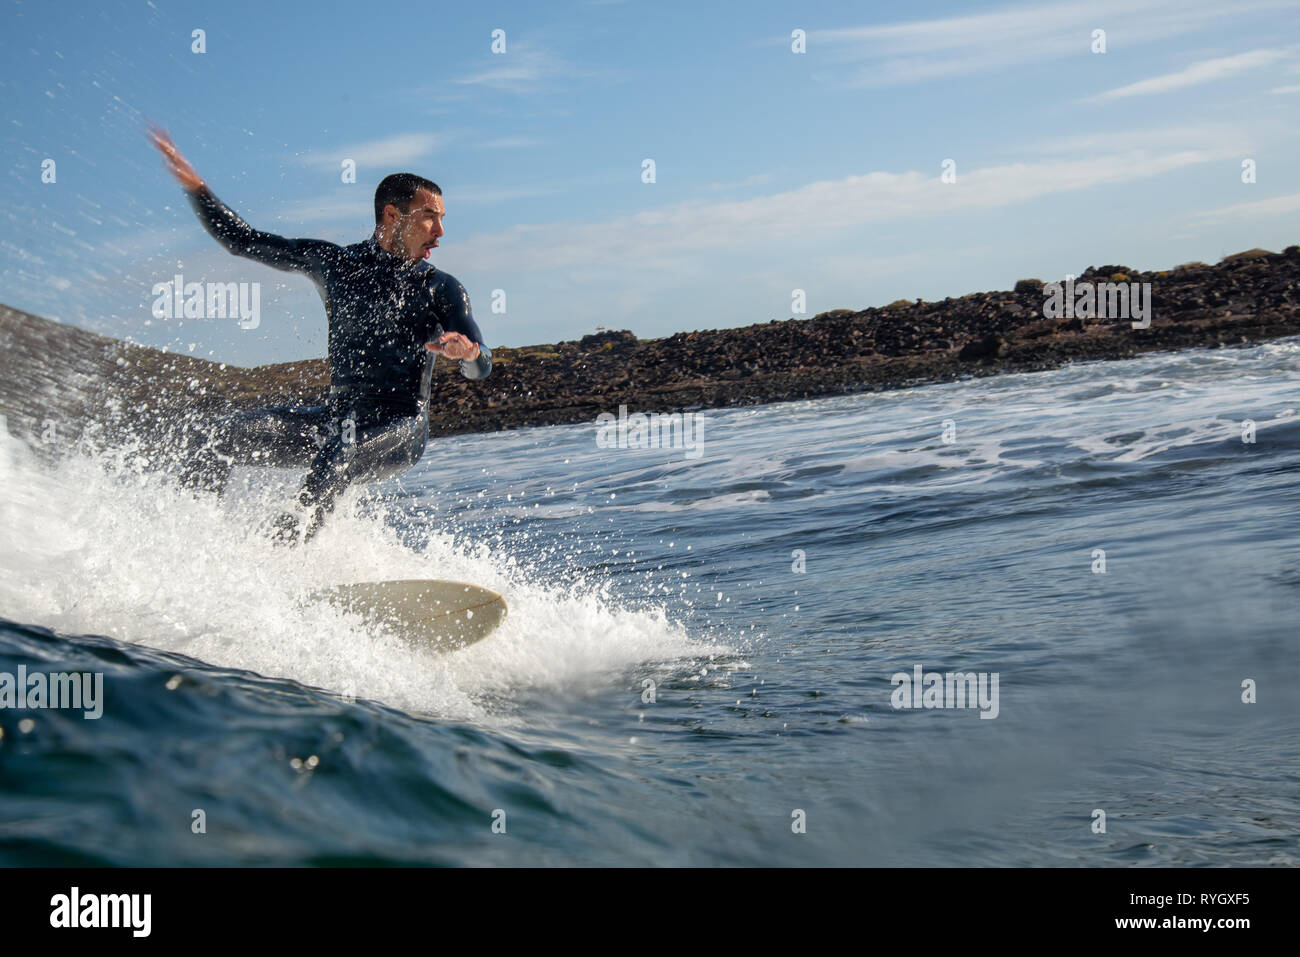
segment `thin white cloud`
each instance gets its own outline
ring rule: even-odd
[[[1252,219],[1291,214],[1300,212],[1300,193],[1292,194],[1235,204],[1200,213],[1195,216],[1195,225],[1202,226],[1222,222],[1233,219]]]
[[[755,174],[743,180],[731,182],[709,184],[707,188],[713,191],[719,191],[756,185],[761,185],[770,182],[772,178],[771,174],[762,173],[764,174]]]
[[[1098,0],[1092,3],[1058,2],[1010,6],[977,14],[893,24],[809,31],[808,59],[836,64],[834,71],[814,70],[814,78],[831,85],[854,87],[879,87],[990,72],[1034,61],[1089,54],[1093,29],[1106,29],[1109,45],[1122,41],[1128,48],[1210,28],[1226,20],[1237,22],[1244,16],[1294,8],[1294,0],[1246,0],[1228,5],[1216,0],[1181,0],[1175,5],[1163,0]],[[786,36],[770,41],[788,47],[790,39]]]
[[[1195,125],[1154,128],[1147,126],[1128,129],[1097,132],[1072,131],[1067,135],[1054,135],[1023,145],[1011,146],[1009,150],[1022,152],[1078,155],[1083,152],[1103,153],[1137,149],[1158,149],[1195,148],[1208,144],[1225,147],[1230,143],[1234,144],[1233,148],[1242,151],[1249,149],[1249,140],[1241,129],[1227,124],[1214,122]]]
[[[1291,85],[1272,88],[1269,93],[1276,94],[1287,94],[1300,93],[1300,84]]]
[[[453,188],[448,187],[445,192],[446,202],[450,205],[483,205],[553,194],[561,191],[557,188],[524,187],[514,188],[504,188],[465,186]]]
[[[1261,49],[1225,57],[1201,61],[1176,72],[1150,78],[1105,92],[1089,99],[1099,101],[1164,93],[1222,79],[1275,62],[1287,55],[1285,51],[1278,49]]]
[[[500,150],[537,148],[545,142],[539,138],[524,136],[508,136],[471,144],[468,144],[474,148]]]
[[[562,79],[613,79],[616,75],[615,71],[580,68],[570,63],[552,51],[537,44],[524,41],[511,41],[508,34],[506,52],[498,54],[486,53],[486,64],[476,71],[452,79],[448,82],[457,86],[484,87],[508,93],[527,94],[547,91],[551,86],[551,81]],[[433,94],[440,99],[444,98],[442,94]]]
[[[676,253],[740,247],[758,241],[791,244],[823,237],[830,231],[889,221],[905,222],[928,216],[954,216],[1018,204],[1058,193],[1134,181],[1197,165],[1237,157],[1233,144],[1217,144],[1212,148],[1186,149],[1156,153],[1141,149],[1095,156],[1007,164],[959,172],[957,184],[942,184],[938,172],[877,172],[809,184],[790,191],[741,201],[677,204],[603,222],[579,224],[520,225],[498,233],[474,236],[461,243],[450,244],[445,255],[474,268],[508,273],[584,266],[655,263],[668,250]]]
[[[340,168],[340,164],[346,159],[353,160],[359,168],[404,166],[429,157],[443,138],[426,133],[410,133],[311,152],[300,158],[312,167]]]
[[[310,200],[296,203],[284,209],[276,218],[276,222],[293,224],[354,222],[359,223],[373,223],[373,192],[358,186],[356,196],[325,200]]]

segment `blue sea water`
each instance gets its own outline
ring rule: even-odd
[[[7,436],[0,447],[4,544],[0,581],[0,670],[102,672],[102,718],[71,710],[0,708],[0,863],[156,865],[1295,865],[1300,858],[1300,545],[1297,541],[1300,339],[1241,349],[1192,351],[879,393],[702,413],[701,452],[598,448],[595,424],[440,438],[403,480],[349,493],[333,523],[305,550],[272,549],[264,523],[294,486],[289,473],[253,474],[224,503],[187,498],[128,454],[109,462],[80,455],[50,471]],[[494,636],[457,653],[434,658],[332,607],[298,600],[323,583],[416,577],[469,580],[503,592],[511,615]],[[997,674],[997,709],[896,708],[894,674],[925,672]]]

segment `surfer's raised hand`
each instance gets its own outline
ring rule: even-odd
[[[451,359],[473,360],[478,358],[480,351],[478,344],[472,341],[462,334],[454,332],[446,332],[440,336],[437,342],[431,342],[424,344],[427,350],[437,355],[442,355]]]
[[[149,135],[154,145],[163,155],[167,161],[168,170],[186,190],[197,191],[205,188],[205,183],[192,166],[179,152],[167,131],[163,127],[154,126],[149,129]]]

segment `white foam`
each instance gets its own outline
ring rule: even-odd
[[[725,651],[693,640],[661,610],[625,609],[594,584],[557,569],[556,582],[533,579],[506,556],[480,543],[458,543],[438,533],[417,554],[370,508],[355,509],[364,490],[350,490],[323,531],[306,548],[273,548],[263,526],[285,491],[263,488],[242,495],[233,489],[224,500],[190,497],[159,476],[108,470],[84,455],[66,458],[54,469],[41,465],[23,443],[0,430],[0,509],[6,541],[0,560],[0,615],[68,634],[97,634],[197,658],[217,666],[248,670],[442,716],[484,719],[488,697],[515,689],[567,689],[651,660],[660,661]],[[435,577],[469,581],[504,593],[511,614],[495,634],[473,648],[441,657],[420,653],[327,604],[300,604],[300,597],[313,588],[342,582]]]

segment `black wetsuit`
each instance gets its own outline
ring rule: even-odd
[[[328,320],[328,348],[331,385],[327,406],[280,406],[238,414],[224,421],[212,435],[190,435],[187,462],[182,477],[187,485],[223,490],[233,465],[262,465],[308,469],[298,501],[314,511],[304,538],[313,534],[349,483],[382,480],[409,470],[421,458],[429,435],[428,404],[434,355],[424,348],[445,332],[458,332],[479,345],[481,353],[476,360],[460,360],[461,373],[472,380],[486,377],[491,371],[491,355],[473,318],[467,293],[455,278],[423,261],[407,261],[382,249],[374,237],[346,247],[316,239],[291,239],[256,231],[206,189],[187,194],[205,228],[230,252],[280,269],[303,272],[313,280],[324,303]],[[295,519],[286,513],[279,524],[291,540],[296,539]]]

